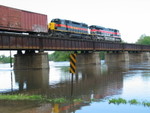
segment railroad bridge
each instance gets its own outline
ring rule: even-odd
[[[99,63],[99,55],[96,51],[107,51],[106,57],[106,61],[111,62],[125,61],[134,60],[139,60],[143,59],[150,60],[150,45],[143,45],[133,44],[123,43],[109,42],[92,40],[78,39],[71,38],[65,37],[67,38],[58,37],[54,37],[46,35],[44,36],[30,35],[26,34],[8,33],[4,32],[6,33],[0,33],[0,50],[16,50],[18,51],[16,55],[15,56],[15,63],[14,68],[16,69],[31,68],[48,68],[48,62],[47,53],[44,53],[44,51],[82,51],[81,54],[77,54],[77,58],[78,64],[88,64],[95,63],[93,64]],[[22,50],[26,50],[25,54],[22,54]],[[39,53],[34,53],[35,49],[39,51]]]

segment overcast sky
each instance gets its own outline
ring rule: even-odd
[[[50,22],[51,19],[55,18],[59,18],[72,20],[74,21],[87,23],[89,25],[98,25],[110,28],[114,28],[120,30],[121,35],[123,40],[130,43],[135,42],[137,41],[142,34],[150,35],[150,0],[0,0],[0,5],[3,5],[12,7],[25,10],[41,13],[48,15],[48,21]]]

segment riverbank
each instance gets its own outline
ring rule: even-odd
[[[6,95],[8,94],[4,95],[2,94],[0,95],[0,99],[1,103],[3,101],[9,102],[7,101],[29,101],[36,102],[34,101],[41,103],[41,102],[54,103],[67,103],[71,100],[69,98],[69,100],[65,98],[56,98],[50,99],[40,95],[25,95],[21,94],[15,95]],[[122,98],[113,98],[111,99],[106,99],[102,100],[102,102],[106,101],[110,104],[117,104],[115,105],[123,104],[138,105],[142,105],[148,107],[150,107],[150,102],[146,101],[143,101],[141,102],[135,99],[127,100],[126,100]],[[80,98],[81,99],[72,99],[72,102],[84,102],[84,100]],[[92,101],[96,101],[93,99],[89,100]],[[100,100],[99,102],[101,102]]]

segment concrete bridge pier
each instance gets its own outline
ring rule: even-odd
[[[150,52],[129,52],[129,57],[130,61],[137,62],[146,61],[150,61]]]
[[[129,58],[130,62],[141,62],[142,60],[143,53],[141,52],[129,52]]]
[[[142,56],[143,61],[150,61],[150,52],[144,52],[143,51]]]
[[[112,52],[107,52],[105,55],[105,61],[108,62],[129,62],[129,56],[128,52],[124,51],[126,52],[120,51],[114,51]]]
[[[109,53],[108,51],[105,55],[105,58],[106,62],[117,62],[115,63],[120,62],[129,62],[127,61],[134,62],[149,61],[150,61],[150,52],[140,52],[134,51],[126,52],[128,51],[122,52],[115,52],[116,51]]]
[[[41,52],[37,53],[33,52],[34,51],[30,52],[25,52],[25,54],[22,54],[22,52],[18,51],[19,52],[15,55],[14,60],[14,69],[44,69],[49,68],[48,55],[48,53]]]
[[[77,63],[75,64],[80,65],[93,64],[100,64],[100,58],[99,53],[93,52],[91,53],[78,53],[77,56]]]

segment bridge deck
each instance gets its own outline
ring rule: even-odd
[[[60,38],[44,36],[28,35],[15,34],[7,33],[0,33],[0,50],[28,50],[26,49],[35,50],[55,50],[68,51],[72,51],[76,50],[80,51],[82,50],[95,51],[150,51],[150,45],[141,45],[133,44],[121,43],[109,42],[95,41],[78,39]]]

